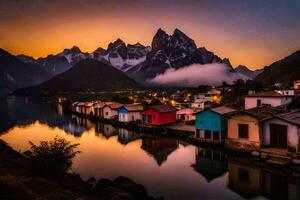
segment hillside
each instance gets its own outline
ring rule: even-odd
[[[18,59],[17,58],[6,51],[2,49],[0,49],[0,93],[8,93],[21,87],[26,87],[41,83],[42,82],[50,78],[50,74],[48,72],[38,65],[31,63],[25,63]]]
[[[33,94],[51,93],[66,92],[78,92],[93,91],[97,92],[104,91],[125,90],[128,89],[139,88],[138,84],[134,81],[128,77],[121,71],[111,66],[101,62],[91,59],[88,59],[80,61],[74,67],[67,71],[54,77],[47,81],[39,85],[28,88],[17,90],[14,94],[20,95]]]
[[[270,65],[266,67],[264,67],[264,71],[255,78],[255,81],[260,81],[266,85],[271,85],[277,82],[284,83],[288,83],[292,84],[293,81],[298,80],[300,79],[300,50],[299,50],[294,53],[278,61],[273,63]]]
[[[239,66],[235,68],[235,71],[246,76],[247,77],[252,80],[253,79],[258,75],[263,72],[263,69],[250,70],[250,69],[243,65],[239,65]]]

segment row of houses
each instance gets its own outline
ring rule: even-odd
[[[125,105],[115,102],[74,102],[72,105],[73,110],[79,113],[86,115],[93,116],[105,119],[116,119],[120,122],[125,122],[138,121],[145,125],[153,126],[157,126],[167,124],[176,123],[176,121],[190,121],[195,119],[194,113],[195,109],[190,108],[178,109],[172,106],[168,105],[156,105],[151,107],[145,110],[142,104],[129,104]]]
[[[288,104],[296,97],[291,91],[270,91],[272,92],[251,93],[245,97],[245,104],[243,109],[227,105],[197,110],[193,108],[188,108],[178,109],[172,106],[165,104],[152,106],[146,109],[140,104],[134,104],[124,105],[114,102],[77,102],[73,103],[73,109],[78,112],[106,119],[116,119],[120,122],[126,122],[137,121],[140,126],[155,128],[176,123],[179,121],[195,121],[195,133],[192,138],[194,141],[202,143],[225,144],[228,149],[250,152],[253,151],[264,151],[275,150],[281,154],[285,155],[288,153],[298,154],[300,145],[300,109],[290,110],[286,109]]]

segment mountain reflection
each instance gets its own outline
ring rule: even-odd
[[[106,177],[112,179],[120,175],[127,175],[146,185],[156,193],[164,195],[168,199],[239,199],[257,198],[299,200],[300,196],[300,187],[299,172],[266,166],[262,166],[246,158],[230,156],[223,150],[194,146],[183,140],[166,135],[153,135],[115,127],[110,124],[106,124],[75,116],[65,112],[61,106],[47,99],[38,99],[12,98],[0,99],[0,134],[4,132],[1,138],[18,151],[26,151],[29,147],[28,141],[39,142],[43,140],[49,140],[58,135],[73,143],[80,143],[79,150],[83,152],[75,158],[73,168],[74,172],[78,173],[85,179],[92,177],[101,178]]]
[[[0,130],[0,134],[7,131],[15,126],[25,126],[31,124],[33,124],[36,120],[43,124],[46,124],[50,127],[58,127],[66,132],[75,136],[79,136],[89,127],[86,122],[77,121],[77,118],[74,118],[74,122],[69,115],[64,115],[63,108],[59,105],[56,104],[54,99],[50,100],[45,98],[33,98],[31,99],[25,98],[5,97],[1,97],[0,102],[0,119],[1,123]]]

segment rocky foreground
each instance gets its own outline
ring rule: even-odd
[[[114,180],[100,179],[97,184],[93,184],[83,181],[78,174],[65,174],[64,179],[59,182],[48,180],[44,178],[34,177],[30,176],[27,171],[29,163],[29,159],[14,150],[1,140],[0,141],[0,199],[7,200],[17,200],[15,199],[30,200],[36,199],[43,200],[72,200],[94,200],[98,199],[109,200],[152,200],[156,199],[147,195],[148,193],[144,186],[136,183],[132,180],[128,178],[120,176]],[[88,181],[93,182],[93,178]]]

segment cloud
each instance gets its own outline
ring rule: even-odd
[[[212,85],[216,86],[220,85],[224,82],[229,84],[233,83],[236,79],[246,79],[246,77],[236,72],[230,72],[227,65],[218,63],[212,64],[194,64],[183,68],[177,69],[172,68],[163,73],[158,75],[154,78],[152,80],[148,80],[148,82],[153,84],[160,85],[168,86],[185,87],[195,87],[204,84]]]

